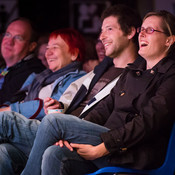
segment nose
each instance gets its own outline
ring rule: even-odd
[[[101,41],[102,39],[102,33],[101,31],[99,38]]]
[[[7,44],[12,45],[14,45],[14,38],[12,37],[10,38],[9,38],[5,41],[7,41]]]
[[[140,36],[144,37],[146,34],[146,30],[144,29],[142,29],[139,34],[139,36]]]
[[[106,38],[106,36],[105,32],[101,32],[100,36],[99,37],[99,38],[102,42],[103,44],[103,42]]]
[[[100,33],[99,39],[102,41],[106,38],[106,35],[104,31]]]
[[[52,55],[52,50],[53,49],[50,48],[46,49],[45,54],[46,57],[50,55]]]

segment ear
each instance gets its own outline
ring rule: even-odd
[[[168,47],[170,47],[173,43],[174,45],[175,40],[175,36],[173,35],[171,36],[169,36],[166,41],[165,45]]]
[[[136,34],[136,30],[135,27],[131,27],[130,32],[128,35],[128,39],[132,39],[135,35]]]
[[[37,47],[37,43],[35,42],[31,42],[29,47],[29,51],[32,52],[33,52],[36,47]]]
[[[77,48],[76,47],[75,52],[71,57],[71,60],[74,61],[77,59],[79,53],[79,49]]]

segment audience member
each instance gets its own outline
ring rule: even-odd
[[[67,111],[71,112],[75,110],[77,114],[82,111],[83,107],[95,94],[103,89],[105,93],[100,95],[101,99],[93,100],[91,101],[97,101],[94,105],[104,98],[109,94],[110,90],[114,85],[117,81],[119,76],[122,72],[124,67],[129,63],[133,62],[137,56],[137,43],[136,28],[141,25],[141,21],[138,15],[134,11],[127,7],[123,6],[112,7],[114,8],[108,9],[110,13],[106,13],[106,25],[110,28],[114,30],[109,33],[109,29],[105,27],[103,30],[103,37],[104,42],[108,40],[114,43],[112,48],[110,52],[107,52],[107,56],[111,56],[114,58],[106,58],[96,67],[94,71],[91,71],[88,75],[81,78],[76,81],[70,89],[71,91],[73,86],[77,86],[77,81],[84,80],[83,84],[76,95]],[[7,138],[8,142],[8,146],[12,144],[24,154],[28,157],[32,145],[32,141],[35,137],[35,133],[40,122],[35,120],[29,120],[19,115],[17,116],[12,112],[4,112],[0,113],[1,119],[5,120],[9,120],[1,123],[6,123],[6,127],[12,122],[10,118],[14,118],[15,123],[9,132],[13,132],[13,139]],[[3,169],[3,163],[1,168],[0,166],[0,170],[5,170],[6,174],[15,170],[10,166],[5,166]],[[17,126],[19,130],[23,129],[23,132],[18,133],[13,131],[18,123],[21,123],[21,125]],[[13,143],[13,142],[17,136],[18,138],[17,144]],[[124,52],[117,52],[123,47]],[[67,105],[62,101],[66,109]],[[126,42],[120,43],[121,40]],[[107,44],[105,49],[108,50]],[[22,142],[23,144],[20,143],[20,137]],[[15,166],[16,162],[12,161]],[[122,29],[118,29],[120,25]],[[0,133],[4,131],[0,129]],[[21,136],[25,133],[25,137]],[[114,64],[111,64],[113,60]],[[128,14],[125,12],[128,11]],[[25,126],[25,128],[22,127]]]
[[[34,72],[38,73],[44,70],[45,68],[42,64],[40,60],[35,58],[35,56],[33,53],[37,45],[37,36],[32,24],[28,19],[23,18],[20,18],[13,20],[8,26],[2,40],[1,47],[1,53],[5,61],[7,67],[5,76],[4,77],[4,81],[0,90],[0,105],[1,105],[5,102],[10,100],[16,92],[20,89],[22,85],[30,74]]]
[[[48,41],[49,35],[48,34],[44,34],[40,36],[38,42],[37,50],[36,51],[37,57],[41,60],[43,65],[47,68],[48,68],[48,65],[47,60],[45,56],[46,49]]]
[[[98,57],[99,62],[101,62],[105,57],[105,49],[103,44],[101,40],[99,38],[96,43],[96,50]]]
[[[84,64],[83,65],[83,71],[84,69],[87,73],[88,72],[92,71],[95,67],[97,65],[105,58],[105,49],[103,44],[99,38],[96,43],[93,44],[92,42],[91,47],[95,48],[96,49],[94,53],[94,57],[92,59],[92,57],[86,60]],[[88,52],[89,54],[89,49]],[[93,53],[92,51],[91,53]]]
[[[89,59],[85,61],[83,65],[83,70],[88,73],[88,72],[92,71],[95,67],[96,66],[100,63],[99,62],[97,59]]]
[[[93,38],[87,37],[86,38],[86,53],[85,60],[83,66],[83,71],[84,69],[87,73],[91,71],[95,68],[95,66],[99,64],[97,53],[95,47],[95,40]]]
[[[108,41],[114,42],[112,51],[108,51],[107,55],[102,62],[100,62],[98,66],[96,66],[94,70],[87,74],[82,86],[73,99],[70,104],[65,104],[65,110],[67,114],[72,114],[78,116],[82,117],[86,116],[89,111],[101,100],[105,98],[109,95],[110,91],[117,81],[123,70],[127,65],[128,63],[132,63],[137,57],[138,45],[138,36],[134,32],[133,36],[128,38],[129,46],[126,42],[126,45],[120,42],[121,39],[126,38],[122,35],[129,35],[132,28],[136,28],[141,25],[141,20],[138,14],[131,9],[125,6],[119,5],[117,7],[115,6],[108,11],[106,11],[106,18],[110,16],[109,26],[107,31],[110,30],[110,27],[114,30],[119,26],[122,29],[119,31],[117,30],[113,32],[114,37],[107,34],[105,36],[105,42]],[[111,15],[115,17],[114,19],[111,19]],[[129,10],[126,15],[125,10]],[[106,43],[106,52],[108,47]],[[112,55],[112,58],[108,57]],[[122,52],[120,51],[122,48]]]
[[[134,63],[128,65],[120,79],[107,98],[102,102],[82,120],[72,115],[58,114],[50,114],[44,118],[39,126],[33,147],[26,166],[22,175],[31,175],[62,174],[66,175],[73,174],[87,174],[99,168],[107,166],[123,166],[131,168],[144,169],[157,168],[163,163],[172,126],[175,121],[174,117],[175,85],[175,22],[175,16],[166,11],[149,12],[144,18],[142,25],[137,31],[139,32],[139,53],[143,58],[139,57]],[[113,32],[117,30],[118,35],[122,34],[119,26],[111,27],[108,22],[115,21],[115,16],[104,18],[100,38],[105,46],[106,54],[112,56],[113,44],[112,40],[107,39],[106,36],[113,36]],[[131,33],[119,42],[126,43],[126,38],[130,38],[133,34],[134,28],[132,28]],[[53,145],[59,139],[58,146]]]

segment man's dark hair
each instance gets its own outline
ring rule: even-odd
[[[12,23],[16,21],[23,21],[27,23],[31,26],[31,35],[30,42],[37,42],[39,37],[38,32],[37,32],[35,24],[29,19],[24,17],[20,17],[16,18],[11,21],[10,22],[8,25],[8,26]]]
[[[131,28],[133,27],[137,28],[136,29],[141,26],[142,22],[140,15],[133,9],[127,6],[122,4],[117,4],[119,5],[115,5],[108,8],[102,13],[101,19],[102,21],[106,18],[110,16],[113,16],[118,18],[118,22],[120,26],[122,31],[126,34],[129,34],[131,32]],[[136,34],[133,38],[133,42],[135,42],[138,46],[138,35],[136,32]]]

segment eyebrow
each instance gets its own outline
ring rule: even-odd
[[[48,48],[54,46],[60,46],[60,44],[58,43],[54,43],[56,44],[48,45],[45,47]]]
[[[108,25],[103,28],[108,28],[114,26],[112,25]]]

